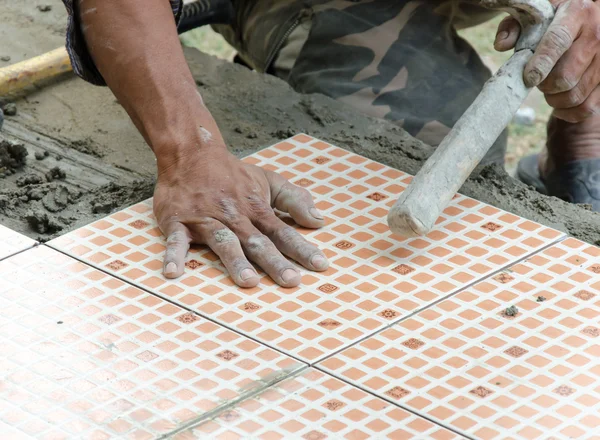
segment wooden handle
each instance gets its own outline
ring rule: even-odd
[[[407,237],[422,236],[429,233],[442,212],[508,124],[531,90],[524,85],[523,72],[527,63],[533,55],[532,50],[526,49],[515,53],[485,85],[479,96],[460,119],[412,181],[389,212],[388,223],[391,230],[396,234]]]
[[[68,54],[65,48],[61,47],[50,52],[0,69],[0,97],[10,97],[18,95],[28,89],[46,82],[72,70]]]

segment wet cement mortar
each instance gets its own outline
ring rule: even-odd
[[[263,75],[201,53],[194,49],[186,49],[186,56],[200,92],[219,125],[230,150],[241,157],[301,132],[306,133],[408,173],[415,174],[432,152],[432,148],[413,138],[395,124],[365,116],[346,106],[322,95],[302,95],[295,92],[283,81],[271,76]],[[154,181],[152,173],[141,173],[140,178],[129,184],[115,182],[89,191],[65,190],[60,183],[69,181],[69,175],[56,177],[39,176],[39,180],[17,185],[15,175],[25,178],[28,173],[26,164],[10,179],[0,180],[0,222],[33,238],[45,241],[152,196]],[[589,243],[600,245],[600,214],[592,212],[586,207],[570,204],[556,198],[544,196],[507,175],[500,166],[479,167],[461,189],[461,193],[526,218],[560,230]],[[106,140],[111,138],[110,126],[95,129],[87,127],[76,139],[90,139],[87,143],[79,140],[64,144],[66,155],[70,147],[110,163],[114,144]],[[127,164],[130,169],[152,169],[151,152]],[[115,100],[105,93],[89,104],[85,99],[70,104],[74,107],[88,105],[107,106],[97,100]],[[60,86],[67,91],[69,81],[76,81],[74,88],[89,87],[74,78]],[[92,132],[101,134],[90,138]],[[27,156],[26,161],[36,160]],[[133,125],[126,130],[134,131]]]

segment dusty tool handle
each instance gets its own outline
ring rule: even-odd
[[[393,232],[405,237],[422,236],[431,231],[440,215],[497,138],[507,126],[531,89],[526,87],[523,80],[523,70],[533,54],[531,50],[525,49],[515,53],[485,85],[481,93],[455,125],[453,129],[414,178],[410,185],[400,196],[388,215],[388,224]]]
[[[17,95],[23,91],[63,74],[71,71],[71,67],[69,58],[66,49],[63,47],[44,54],[0,69],[0,97],[5,97]]]
[[[72,71],[68,54],[65,48],[61,47],[47,53],[32,58],[0,69],[0,98],[14,98],[35,87],[48,83],[64,74]],[[180,34],[194,28],[210,24],[224,24],[229,23],[234,15],[234,11],[231,0],[199,0],[184,5],[178,30]]]

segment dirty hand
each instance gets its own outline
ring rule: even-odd
[[[289,213],[299,225],[310,228],[318,228],[324,225],[323,216],[316,210],[311,195],[304,189],[294,186],[278,174],[243,162],[228,152],[220,135],[216,136],[201,128],[204,132],[190,152],[168,163],[158,161],[159,171],[154,200],[154,212],[161,230],[167,238],[167,248],[164,261],[164,275],[168,278],[175,278],[183,274],[186,254],[191,243],[206,244],[219,256],[235,283],[242,287],[253,287],[259,283],[259,276],[249,261],[256,263],[278,284],[285,287],[297,286],[301,281],[301,274],[283,255],[288,256],[310,270],[323,271],[328,268],[328,261],[322,252],[276,216],[273,208]]]
[[[600,4],[590,0],[550,0],[556,10],[555,18],[546,34],[541,41],[533,57],[526,66],[524,74],[525,83],[531,87],[537,86],[544,94],[549,105],[553,107],[555,116],[568,122],[576,123],[600,112]],[[518,22],[511,16],[500,22],[494,46],[498,51],[507,51],[514,47],[518,39],[520,30]]]

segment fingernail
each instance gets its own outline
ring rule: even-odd
[[[502,31],[498,33],[496,37],[496,43],[497,43],[504,40],[508,38],[509,34],[509,32],[507,31]]]
[[[319,220],[323,220],[324,218],[322,214],[315,208],[311,208],[309,211],[310,214],[315,218]]]
[[[291,269],[286,269],[282,274],[282,280],[286,283],[288,283],[294,280],[298,275],[298,274],[295,270]]]
[[[532,70],[526,77],[527,81],[527,85],[531,87],[535,87],[535,86],[539,85],[542,79],[542,75],[539,71],[535,70]]]
[[[254,270],[247,268],[240,273],[240,278],[244,281],[257,276],[257,274]]]
[[[171,262],[167,264],[165,270],[165,274],[173,274],[177,273],[177,266],[175,263]]]
[[[329,265],[327,259],[323,256],[318,254],[313,256],[310,262],[313,267],[317,270],[325,270],[327,269]]]

